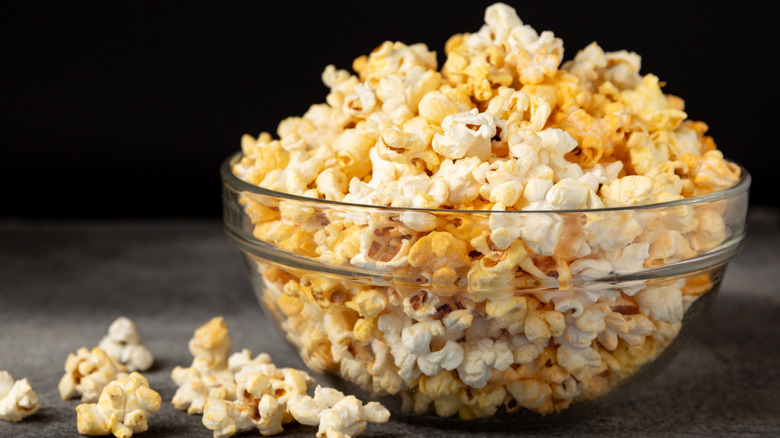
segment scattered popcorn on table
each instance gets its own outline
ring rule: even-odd
[[[363,403],[353,396],[346,396],[338,390],[317,386],[314,392],[314,397],[298,394],[294,395],[288,402],[290,412],[294,418],[302,424],[312,426],[320,426],[316,435],[319,438],[340,438],[353,437],[364,431],[368,422],[377,423],[384,423],[388,421],[391,413],[383,406],[376,402]]]
[[[11,422],[18,422],[38,411],[39,407],[38,395],[34,392],[26,378],[16,381],[13,378],[7,371],[0,371],[0,419]]]
[[[320,431],[317,436],[340,437],[354,436],[363,431],[367,422],[387,422],[390,413],[376,401],[364,405],[353,396],[345,397],[343,393],[333,389],[317,387],[314,400],[306,395],[314,380],[306,372],[290,368],[278,368],[271,361],[271,357],[264,353],[253,358],[249,350],[245,349],[227,358],[227,372],[222,380],[223,388],[232,387],[232,393],[226,394],[222,391],[206,394],[202,410],[202,422],[213,434],[214,438],[224,438],[255,429],[263,436],[277,435],[284,430],[284,425],[296,420],[307,425],[320,425]],[[206,338],[219,340],[216,344],[223,347],[229,344],[223,319],[219,316],[199,329],[191,345],[195,345],[193,353],[204,346]],[[228,352],[220,347],[220,358]],[[323,394],[329,395],[326,401]]]
[[[118,317],[110,326],[107,335],[102,339],[98,345],[102,349],[110,356],[126,366],[127,371],[145,371],[149,369],[153,362],[153,357],[150,351],[141,341],[135,324],[129,319],[125,317]]]
[[[126,368],[116,360],[112,358],[101,348],[95,347],[91,351],[81,347],[76,354],[69,354],[65,364],[65,373],[59,383],[58,388],[62,399],[67,400],[81,395],[81,402],[96,402],[103,389],[109,382],[126,376]]]
[[[148,382],[139,372],[133,372],[127,376],[111,382],[103,388],[97,403],[87,403],[78,405],[76,409],[79,433],[91,436],[103,436],[111,434],[118,438],[128,438],[148,430],[147,420],[152,413],[158,412],[161,406],[161,398],[157,392],[149,388]]]
[[[305,394],[313,379],[305,372],[289,368],[278,368],[270,362],[270,357],[264,355],[269,361],[265,363],[244,365],[235,375],[236,391],[233,402],[210,396],[205,403],[202,423],[214,433],[215,438],[225,437],[255,429],[265,436],[275,435],[283,431],[283,425],[294,420],[287,411],[287,401],[297,394]]]
[[[663,83],[653,74],[640,75],[641,57],[628,51],[606,52],[594,42],[563,63],[563,41],[549,31],[537,32],[504,3],[488,6],[481,30],[452,36],[445,45],[446,61],[437,71],[436,54],[423,45],[386,42],[353,62],[354,75],[329,65],[321,77],[330,91],[324,104],[313,105],[302,117],[291,117],[279,123],[277,141],[268,133],[241,138],[242,157],[233,167],[234,174],[249,183],[272,190],[338,202],[423,210],[333,209],[286,200],[274,201],[245,196],[240,200],[253,227],[255,237],[296,257],[356,271],[371,282],[257,261],[264,287],[262,300],[312,371],[334,373],[376,395],[399,395],[408,411],[475,419],[521,408],[544,414],[565,410],[571,403],[600,397],[660,354],[678,334],[687,307],[713,286],[710,279],[643,281],[617,287],[606,286],[603,279],[660,267],[716,249],[728,236],[719,205],[681,205],[673,210],[599,210],[606,208],[633,207],[709,194],[732,186],[740,180],[740,168],[722,157],[702,122],[687,120],[682,99],[662,93]],[[229,397],[214,397],[209,404],[215,436],[227,436],[252,424]],[[365,424],[352,400],[320,420],[320,436],[342,436]],[[324,405],[316,396],[287,399],[294,416],[307,425],[339,403]],[[255,395],[251,403],[272,412],[266,431],[281,430],[275,404]],[[318,389],[321,399],[332,393]]]
[[[233,373],[229,368],[228,354],[231,346],[227,325],[222,317],[215,317],[194,331],[194,336],[189,342],[189,351],[194,357],[192,364],[187,368],[176,366],[170,375],[178,387],[172,401],[175,409],[184,410],[191,414],[200,414],[208,397],[214,397],[228,400],[232,400],[235,396],[235,386]]]

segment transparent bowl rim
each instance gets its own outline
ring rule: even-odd
[[[705,204],[737,196],[748,191],[752,179],[746,168],[732,161],[728,161],[740,167],[740,180],[732,186],[709,194],[672,201],[631,206],[590,209],[553,210],[522,210],[504,211],[480,210],[436,209],[408,207],[398,207],[342,202],[302,196],[271,190],[254,185],[240,179],[232,171],[232,166],[244,155],[240,151],[230,155],[225,159],[220,167],[220,173],[223,183],[237,190],[264,197],[320,205],[324,207],[339,208],[382,210],[390,212],[408,211],[413,212],[424,212],[437,214],[556,214],[573,213],[577,214],[588,213],[620,212],[647,210],[652,210],[661,208],[668,209],[685,205]]]

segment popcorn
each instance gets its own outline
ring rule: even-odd
[[[539,32],[521,21],[513,8],[499,2],[485,9],[484,25],[475,32],[454,35],[445,44],[446,62],[437,71],[436,54],[423,45],[387,41],[352,64],[356,75],[329,65],[321,77],[329,91],[324,104],[313,105],[303,116],[284,119],[277,130],[278,140],[266,133],[242,138],[243,156],[232,171],[250,184],[313,198],[379,207],[338,209],[289,201],[242,201],[257,238],[294,257],[328,265],[333,276],[315,276],[263,265],[264,299],[307,365],[318,371],[329,371],[376,394],[402,396],[406,410],[474,418],[493,415],[501,405],[509,412],[522,408],[545,414],[566,409],[571,402],[598,398],[662,352],[677,335],[685,310],[714,283],[710,278],[659,283],[624,278],[718,249],[730,236],[722,207],[680,203],[662,208],[623,209],[686,199],[724,189],[740,181],[740,168],[722,158],[704,123],[687,120],[682,99],[663,93],[659,77],[640,73],[641,57],[629,51],[606,52],[594,41],[563,64],[563,42],[550,31]],[[215,434],[225,436],[257,426],[256,408],[263,407],[263,433],[277,433],[286,419],[281,399],[262,396],[231,402],[233,365],[224,365],[225,350],[218,365],[193,366],[181,380],[201,382],[190,388],[196,411],[211,390],[210,417]],[[318,412],[308,400],[302,415],[324,435],[338,435],[359,424],[359,402],[344,402],[345,429],[314,420]],[[263,370],[268,364],[245,353],[234,361]],[[322,390],[332,408],[340,395]],[[354,279],[339,274],[341,268],[360,272]]]
[[[458,106],[457,101],[440,91],[432,91],[424,96],[421,100],[418,106],[419,114],[427,120],[431,125],[441,125],[445,118],[458,112]]]
[[[429,376],[425,375],[420,377],[418,391],[415,395],[415,412],[422,413],[428,410],[429,405],[433,403],[437,415],[445,417],[450,416],[458,412],[462,404],[459,399],[458,395],[463,385],[452,371],[443,370],[436,374]]]
[[[606,207],[617,207],[638,205],[645,204],[652,202],[651,196],[652,196],[654,185],[653,179],[642,175],[629,175],[614,181],[602,187],[601,192]]]
[[[153,362],[153,356],[147,347],[141,343],[137,329],[134,323],[130,320],[124,317],[117,318],[110,326],[108,334],[102,339],[98,345],[103,350],[110,356],[126,366],[128,371],[145,371],[149,369]]]
[[[7,371],[0,371],[0,419],[11,422],[18,422],[38,411],[39,407],[39,402],[37,394],[35,393],[26,378],[16,381],[13,378]]]
[[[226,438],[242,432],[250,431],[254,428],[254,419],[246,412],[239,410],[236,405],[228,401],[217,398],[208,398],[203,409],[203,423],[208,429],[213,431],[214,438]]]
[[[195,331],[194,336],[189,342],[189,349],[194,358],[191,366],[187,368],[176,366],[171,373],[171,377],[178,387],[172,401],[175,409],[184,410],[190,415],[202,413],[207,398],[213,397],[230,400],[235,396],[235,384],[232,371],[228,368],[228,359],[227,354],[231,346],[227,325],[222,317],[215,317]]]
[[[386,408],[377,402],[370,402],[364,405],[353,396],[346,396],[339,391],[329,388],[324,388],[318,385],[314,393],[314,397],[303,395],[295,395],[289,402],[289,410],[293,417],[302,424],[312,426],[319,426],[316,436],[320,438],[331,438],[354,437],[366,429],[367,422],[378,423],[384,423],[389,420],[390,414]]]
[[[233,402],[217,397],[209,397],[204,406],[202,423],[208,428],[214,431],[215,438],[228,437],[238,433],[256,429],[264,436],[276,435],[283,431],[283,424],[291,422],[293,417],[287,412],[287,402],[293,397],[304,394],[313,380],[307,373],[289,368],[279,369],[272,364],[268,356],[263,353],[261,363],[245,364],[235,375],[236,386]]]
[[[59,394],[64,401],[80,395],[83,402],[96,402],[103,389],[109,382],[126,376],[126,368],[99,347],[95,347],[91,351],[81,347],[75,355],[69,354],[65,364],[65,372],[58,385]]]
[[[112,434],[118,438],[128,438],[135,434],[145,432],[148,428],[148,417],[159,410],[161,405],[160,395],[155,391],[149,388],[148,382],[140,373],[134,372],[129,375],[109,383],[101,392],[98,402],[81,404],[76,407],[79,434],[94,436],[100,436]]]
[[[434,285],[452,285],[461,275],[457,272],[468,266],[469,262],[466,243],[457,239],[448,232],[437,232],[433,231],[417,241],[411,249],[408,258],[410,265],[433,273],[432,278]]]
[[[464,344],[464,356],[463,360],[457,369],[460,379],[466,384],[475,388],[481,388],[485,386],[492,373],[492,369],[503,370],[510,366],[514,360],[513,354],[506,343],[501,341],[495,342],[488,338],[475,342],[471,342]]]
[[[432,146],[436,152],[450,159],[458,159],[467,156],[474,156],[484,161],[491,155],[491,139],[496,133],[496,125],[490,113],[480,113],[476,108],[467,112],[446,116],[441,123],[444,133],[434,135]]]
[[[654,320],[663,321],[670,323],[679,323],[682,319],[683,313],[682,290],[681,292],[682,283],[678,280],[677,282],[667,285],[649,286],[643,291],[634,296],[641,312]]]
[[[589,188],[585,185],[571,178],[564,178],[550,188],[545,196],[547,202],[554,210],[572,210],[582,208],[588,200]]]
[[[460,418],[465,420],[477,418],[482,418],[489,417],[495,414],[500,406],[506,398],[507,392],[506,387],[499,385],[489,384],[478,389],[461,389],[458,394],[459,400],[462,404],[459,413]]]
[[[551,405],[552,389],[548,383],[532,379],[523,379],[506,384],[507,390],[518,403],[525,408],[537,411],[548,411],[552,409],[546,405]]]

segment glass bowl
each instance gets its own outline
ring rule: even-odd
[[[737,185],[716,193],[678,201],[633,207],[568,211],[467,211],[377,207],[306,198],[263,189],[242,181],[231,172],[241,153],[229,157],[221,166],[224,222],[227,234],[243,256],[255,292],[266,313],[312,371],[328,384],[365,400],[380,400],[397,419],[481,427],[514,422],[529,424],[589,414],[623,398],[668,363],[716,297],[730,259],[738,253],[744,239],[750,177],[744,167]]]

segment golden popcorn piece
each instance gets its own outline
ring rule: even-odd
[[[65,372],[58,385],[60,396],[64,401],[80,395],[83,402],[93,402],[97,401],[103,388],[113,380],[126,376],[126,367],[108,355],[105,351],[98,347],[94,347],[91,351],[81,347],[76,354],[69,354],[65,364]]]
[[[92,436],[103,436],[111,434],[118,438],[128,438],[148,430],[148,417],[159,410],[161,405],[160,395],[155,391],[149,388],[148,382],[140,373],[134,372],[129,375],[109,383],[102,391],[97,403],[88,403],[77,405],[77,412],[78,430],[80,434]]]

